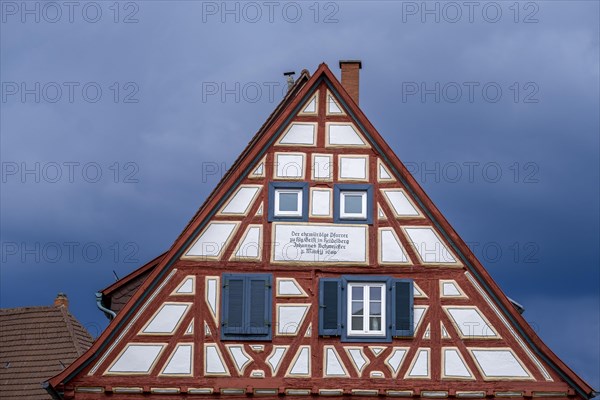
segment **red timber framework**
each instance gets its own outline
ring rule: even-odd
[[[305,70],[280,104],[177,239],[88,352],[48,383],[48,389],[56,398],[75,399],[121,398],[302,397],[332,397],[491,398],[591,398],[596,393],[545,346],[357,106],[358,85],[353,99],[324,63],[311,77]]]

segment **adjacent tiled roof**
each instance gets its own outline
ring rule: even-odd
[[[47,306],[0,309],[0,399],[49,399],[50,397],[40,384],[61,371],[87,350],[91,346],[93,339],[83,326],[69,313],[65,307]]]

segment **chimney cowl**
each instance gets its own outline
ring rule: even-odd
[[[64,293],[61,292],[57,294],[57,296],[54,301],[54,306],[57,307],[63,307],[68,308],[69,302],[67,295]]]
[[[358,64],[358,68],[361,69],[362,69],[362,61],[360,60],[340,60],[339,63],[339,68],[341,69],[343,68],[343,64]]]
[[[294,86],[294,76],[296,72],[294,71],[290,71],[288,72],[284,72],[283,75],[287,77],[287,81],[288,91]]]

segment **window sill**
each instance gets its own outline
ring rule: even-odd
[[[229,335],[223,335],[223,333],[220,337],[221,341],[272,341],[272,336],[271,334],[267,335],[233,335],[235,334]]]
[[[341,337],[341,342],[352,343],[362,343],[360,342],[369,343],[391,343],[393,338],[386,336],[347,336],[345,335]]]
[[[340,218],[335,220],[335,223],[342,224],[354,224],[371,225],[373,224],[372,220],[364,219],[342,219]]]

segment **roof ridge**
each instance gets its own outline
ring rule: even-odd
[[[71,338],[73,343],[74,343],[75,349],[78,355],[82,355],[82,350],[79,342],[75,336],[75,331],[74,333],[73,325],[71,321],[70,314],[66,309],[66,307],[62,306],[58,307],[61,312],[64,321],[67,327],[67,330]]]
[[[14,313],[28,311],[37,311],[53,309],[56,307],[49,305],[47,306],[26,306],[10,308],[0,308],[0,313]]]

